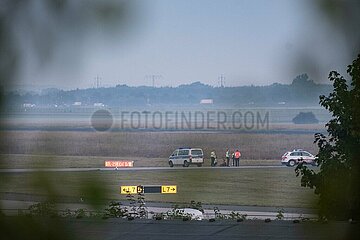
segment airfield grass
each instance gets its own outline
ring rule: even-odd
[[[1,173],[1,192],[35,194],[55,196],[66,196],[87,200],[96,195],[104,199],[111,199],[126,202],[126,195],[120,195],[120,186],[133,185],[178,185],[178,194],[145,194],[145,201],[150,201],[176,203],[188,203],[193,200],[204,204],[227,205],[239,205],[310,208],[315,207],[316,197],[311,189],[300,187],[300,178],[295,177],[294,168],[246,169],[225,168],[203,169],[195,167],[184,170],[182,168],[159,171],[108,171],[33,173]]]
[[[104,167],[104,160],[134,160],[134,166],[167,166],[167,158],[176,148],[187,146],[204,148],[206,161],[205,166],[209,166],[209,154],[212,149],[216,150],[220,163],[227,147],[231,150],[239,148],[242,153],[241,165],[278,165],[283,152],[297,148],[303,148],[317,154],[317,148],[313,143],[313,134],[278,134],[208,132],[92,132],[70,131],[32,131],[18,130],[16,131],[0,131],[0,137],[3,141],[0,147],[0,168],[23,168],[44,167],[48,168],[57,167],[67,168],[72,167]],[[178,185],[178,193],[165,195],[157,194],[146,194],[146,201],[151,201],[177,203],[188,203],[192,200],[201,202],[205,204],[228,205],[249,205],[287,207],[314,207],[316,197],[311,189],[300,187],[300,178],[295,178],[294,168],[244,169],[227,168],[205,169],[191,167],[185,170],[181,166],[175,169],[158,171],[113,171],[26,173],[0,173],[0,180],[1,192],[66,196],[85,199],[90,198],[92,193],[106,199],[126,201],[126,197],[119,194],[121,185]],[[99,188],[107,192],[98,192]]]
[[[318,152],[317,147],[314,143],[314,136],[311,134],[271,134],[249,133],[199,132],[92,132],[70,131],[18,131],[0,131],[0,137],[3,141],[0,147],[0,154],[16,154],[68,156],[90,156],[124,158],[130,157],[149,158],[167,158],[176,148],[183,147],[198,147],[203,149],[205,154],[205,158],[209,158],[210,152],[215,149],[219,160],[224,157],[227,147],[232,151],[240,149],[243,159],[254,159],[263,160],[280,159],[284,152],[297,148],[303,148],[315,154]]]
[[[87,156],[76,156],[42,155],[16,154],[0,154],[0,169],[5,169],[18,168],[22,169],[33,168],[103,168],[105,161],[109,160],[116,161],[125,160],[134,162],[134,167],[169,167],[168,158],[155,158],[133,157],[121,157]],[[267,165],[271,166],[276,165],[280,165],[280,160],[263,160],[245,159],[241,159],[240,165],[253,165],[251,166]],[[210,159],[204,159],[204,166],[210,166]]]

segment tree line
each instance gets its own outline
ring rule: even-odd
[[[62,105],[72,105],[76,102],[81,102],[81,106],[91,106],[95,103],[102,103],[107,106],[127,107],[142,106],[160,106],[165,105],[194,106],[199,105],[202,99],[212,99],[214,105],[219,106],[233,107],[246,106],[272,106],[276,105],[297,106],[317,106],[319,101],[318,96],[322,94],[329,94],[332,90],[332,86],[327,84],[318,84],[309,78],[307,74],[303,74],[296,77],[291,84],[283,84],[275,83],[270,85],[264,86],[219,87],[215,87],[198,82],[174,87],[151,87],[145,86],[133,87],[126,85],[118,85],[114,87],[64,90],[53,88],[44,89],[40,93],[13,91],[5,93],[5,97],[9,105],[16,106],[20,106],[27,102],[37,106]]]

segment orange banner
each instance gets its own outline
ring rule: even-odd
[[[133,162],[135,161],[105,161],[105,167],[110,167],[114,168],[116,167],[120,168],[127,167],[133,167]]]

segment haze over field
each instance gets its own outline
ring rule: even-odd
[[[46,5],[41,1],[36,1],[14,14],[16,28],[11,31],[14,36],[13,43],[22,57],[18,62],[17,87],[30,89],[52,87],[67,89],[112,86],[125,84],[131,86],[176,86],[199,81],[212,86],[268,85],[275,82],[290,83],[297,74],[306,73],[318,83],[327,83],[326,76],[330,70],[338,70],[344,73],[344,67],[354,56],[346,50],[355,48],[347,41],[353,35],[345,35],[341,32],[335,31],[324,21],[325,15],[318,10],[322,2],[277,0],[273,1],[230,0],[226,1],[168,1],[164,0],[144,1],[130,1],[111,2],[109,9],[97,3],[85,5],[82,1],[64,5],[60,13],[66,17],[67,21],[61,21],[59,16],[45,11]],[[356,2],[348,1],[349,5],[336,12],[340,18],[345,16],[351,21],[349,12],[356,11]],[[81,16],[72,13],[86,9],[88,13]],[[352,27],[340,21],[338,25],[345,24],[345,30]],[[106,20],[111,22],[110,27],[103,23]],[[327,10],[331,11],[335,5],[329,5]]]

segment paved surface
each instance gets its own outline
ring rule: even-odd
[[[124,240],[131,239],[140,240],[144,239],[153,240],[215,240],[224,239],[228,240],[243,239],[296,239],[300,240],[309,239],[340,240],[353,239],[357,239],[360,233],[358,224],[351,224],[347,222],[331,222],[327,223],[309,222],[294,223],[291,221],[272,221],[267,223],[263,221],[246,220],[242,222],[231,221],[233,220],[211,222],[207,221],[158,220],[137,220],[129,221],[125,219],[103,219],[87,218],[83,219],[69,218],[25,217],[8,217],[0,216],[0,224],[3,228],[0,234],[1,239],[79,239],[93,240],[95,239],[110,240],[120,239]]]
[[[158,221],[154,220],[137,220],[129,221],[121,219],[96,220],[88,219],[79,220],[74,219],[66,220],[67,230],[74,233],[77,239],[134,239],[138,240],[145,239],[154,239],[159,240],[163,239],[170,240],[184,239],[199,240],[225,239],[229,240],[234,239],[324,239],[357,239],[360,233],[358,224],[351,224],[347,222],[330,222],[325,224],[314,222],[306,222],[294,223],[291,221],[273,221],[269,222],[248,220],[242,222],[230,221],[217,221],[213,222],[205,221],[189,221],[185,222],[180,220],[167,221],[163,220]]]
[[[237,167],[195,167],[191,166],[186,168],[184,167],[172,167],[174,168],[166,167],[144,167],[122,168],[67,168],[37,168],[15,169],[0,169],[0,173],[15,173],[38,172],[73,172],[94,171],[149,171],[147,170],[156,171],[167,171],[190,170],[198,170],[207,169],[220,170],[243,169],[259,169],[282,168],[287,168],[286,166],[276,165],[277,166],[272,165],[254,166],[248,166],[244,165]]]

